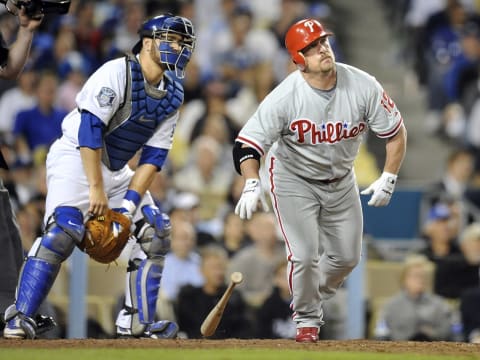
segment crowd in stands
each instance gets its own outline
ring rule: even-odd
[[[284,33],[292,23],[304,17],[315,17],[335,33],[339,32],[331,10],[332,1],[280,0],[195,0],[161,1],[121,0],[73,0],[67,16],[48,15],[34,40],[31,56],[25,70],[16,82],[0,84],[0,144],[11,170],[1,174],[14,202],[25,250],[29,248],[42,229],[45,193],[45,157],[49,146],[61,133],[61,121],[64,115],[76,107],[75,97],[87,77],[106,61],[127,53],[138,40],[137,31],[144,19],[167,11],[191,18],[196,26],[197,45],[184,80],[185,98],[167,165],[157,175],[150,190],[158,206],[170,215],[172,223],[172,243],[160,289],[159,317],[177,320],[183,337],[198,338],[201,322],[225,291],[230,272],[242,271],[245,282],[234,291],[215,338],[237,337],[294,338],[295,325],[289,314],[290,296],[286,279],[284,243],[272,213],[256,213],[251,220],[243,221],[232,212],[243,188],[242,178],[232,169],[231,150],[236,134],[266,94],[294,68],[283,46]],[[480,248],[478,179],[480,159],[480,9],[471,1],[397,0],[384,2],[387,13],[404,41],[404,57],[428,93],[429,116],[424,121],[428,130],[458,144],[458,149],[449,157],[443,179],[432,180],[425,192],[422,235],[426,245],[413,260],[406,259],[401,281],[403,289],[385,307],[379,317],[376,336],[384,339],[451,340],[456,310],[463,321],[463,341],[480,341],[479,280]],[[356,169],[359,185],[367,185],[380,174],[370,153],[362,146]],[[0,21],[6,41],[12,41],[16,25],[12,16],[3,11]],[[328,335],[329,318],[344,323],[345,304],[334,304],[339,310],[325,311],[326,325],[320,336]],[[426,287],[424,266],[435,266],[433,289]],[[338,60],[345,61],[339,36],[331,39]]]
[[[477,0],[434,0],[430,1],[414,0],[384,1],[389,13],[389,21],[394,24],[395,30],[403,42],[402,56],[411,67],[419,84],[426,90],[428,114],[424,124],[426,133],[436,136],[452,143],[469,149],[475,156],[475,167],[479,170],[480,130],[479,110],[480,106],[480,92],[478,82],[480,74],[480,10]]]
[[[425,135],[433,136],[453,149],[446,161],[442,176],[423,187],[423,209],[421,217],[421,235],[425,247],[417,252],[415,260],[405,258],[405,268],[401,280],[401,292],[382,308],[382,315],[377,323],[377,337],[395,339],[451,340],[478,342],[480,325],[478,311],[473,309],[473,301],[477,301],[479,292],[480,240],[479,224],[480,218],[479,183],[480,155],[480,112],[480,8],[478,2],[467,0],[434,0],[383,1],[388,19],[402,44],[401,57],[414,74],[419,86],[425,91],[427,115],[424,120]],[[422,287],[420,278],[425,276],[419,268],[433,265],[433,274],[430,285],[424,278]],[[395,318],[401,305],[403,319]],[[435,316],[446,319],[441,323],[435,323]],[[445,309],[445,301],[450,305]]]

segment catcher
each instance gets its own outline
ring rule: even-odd
[[[192,23],[186,18],[166,14],[148,20],[141,26],[139,42],[132,48],[133,53],[107,62],[91,75],[76,98],[78,108],[68,114],[62,124],[63,136],[51,146],[47,159],[47,183],[48,187],[44,235],[37,239],[24,262],[17,287],[16,302],[6,310],[4,338],[35,338],[36,325],[32,318],[54,282],[61,265],[71,254],[75,246],[80,246],[99,262],[111,262],[117,257],[130,233],[131,223],[133,247],[129,259],[124,305],[116,320],[117,337],[174,338],[179,327],[171,321],[155,321],[156,305],[165,256],[169,249],[170,219],[155,206],[148,190],[156,173],[161,169],[171,146],[179,108],[183,101],[183,87],[176,78],[182,78],[194,48],[195,38]],[[140,156],[134,173],[127,164],[138,152]],[[97,223],[90,221],[85,225],[86,216],[92,217]],[[116,212],[108,211],[115,207]]]

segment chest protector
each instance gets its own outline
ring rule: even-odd
[[[184,94],[182,85],[165,74],[164,79],[165,86],[163,91],[148,84],[144,79],[140,65],[134,55],[126,55],[126,84],[124,100],[108,125],[103,139],[102,162],[111,170],[118,170],[124,167],[127,163],[146,142],[151,138],[163,121],[174,114],[183,102]]]

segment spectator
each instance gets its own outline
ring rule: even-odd
[[[435,293],[444,297],[452,299],[459,299],[464,291],[470,288],[478,287],[480,283],[479,273],[480,259],[480,238],[479,223],[470,224],[462,233],[459,242],[461,253],[447,256],[441,259],[436,262],[435,279],[434,289]]]
[[[196,1],[197,8],[196,13],[197,19],[200,23],[200,29],[198,32],[198,51],[196,52],[202,79],[214,77],[217,70],[215,64],[218,59],[216,58],[218,34],[228,32],[229,28],[228,22],[236,8],[237,0],[213,0],[206,4],[206,1]],[[217,11],[208,11],[214,9]],[[209,19],[203,20],[204,17]]]
[[[13,130],[16,116],[20,111],[29,109],[35,105],[34,86],[37,73],[30,67],[28,67],[20,74],[15,87],[4,92],[0,99],[0,114],[2,114],[0,121],[0,131],[5,134],[8,138]]]
[[[216,242],[214,235],[210,231],[211,229],[203,224],[199,217],[199,205],[200,201],[198,196],[196,194],[189,192],[181,192],[172,196],[170,214],[173,223],[177,219],[189,222],[194,227],[196,234],[196,243],[198,248],[208,244]]]
[[[202,250],[201,257],[201,270],[205,281],[203,285],[198,287],[188,285],[182,288],[178,296],[176,308],[176,313],[180,330],[187,338],[201,338],[200,328],[203,321],[224,294],[227,287],[225,283],[228,258],[224,250],[215,246],[207,246]],[[251,326],[246,316],[246,305],[240,292],[236,289],[234,289],[215,334],[211,337],[216,339],[233,338],[247,338],[251,336],[252,332]],[[243,287],[243,282],[239,287]]]
[[[281,0],[281,15],[276,20],[271,23],[270,29],[272,33],[275,37],[277,41],[279,47],[283,47],[284,43],[285,36],[288,29],[296,22],[306,16],[306,5],[304,1],[292,0]]]
[[[175,187],[180,190],[195,193],[200,199],[198,212],[201,221],[214,220],[225,200],[233,175],[230,169],[225,169],[220,161],[222,154],[220,143],[208,136],[201,136],[196,139],[192,146],[192,150],[193,162],[187,165],[174,176],[173,182]]]
[[[462,31],[460,41],[462,48],[462,54],[454,60],[452,65],[445,75],[444,82],[445,91],[448,97],[448,103],[444,112],[445,116],[445,131],[448,136],[456,141],[460,144],[465,141],[468,116],[472,109],[474,103],[474,99],[478,92],[477,83],[479,76],[480,54],[480,33],[479,26],[474,24],[467,24]]]
[[[253,27],[253,15],[250,9],[244,6],[237,6],[229,20],[229,30],[221,34],[217,39],[218,49],[218,53],[214,55],[218,57],[217,64],[221,78],[229,81],[236,86],[239,91],[242,86],[247,86],[253,89],[258,101],[261,101],[273,87],[274,79],[272,62],[279,50],[277,42],[273,34],[267,30]],[[257,50],[262,48],[262,52]]]
[[[58,100],[57,102],[58,106],[68,111],[70,111],[77,107],[75,99],[77,94],[81,89],[86,80],[87,76],[89,73],[89,69],[84,58],[77,52],[72,52],[67,55],[65,60],[60,65],[60,72],[62,80],[58,90]]]
[[[176,221],[172,223],[171,238],[171,249],[165,258],[165,267],[162,278],[160,288],[160,295],[171,302],[175,302],[180,288],[185,285],[189,284],[195,286],[201,286],[203,283],[203,278],[200,271],[200,256],[195,250],[196,244],[195,231],[192,225],[186,222],[178,222]]]
[[[401,291],[392,297],[381,310],[375,329],[375,337],[379,339],[401,341],[405,340],[416,341],[439,341],[449,339],[451,325],[450,321],[451,313],[448,303],[439,296],[430,293],[428,283],[428,271],[432,264],[422,256],[415,255],[406,258],[400,280],[401,284]]]
[[[33,155],[35,151],[41,151],[46,152],[52,143],[62,135],[61,123],[64,117],[67,113],[66,110],[56,107],[55,104],[58,85],[58,78],[53,72],[43,72],[39,77],[35,91],[37,102],[36,106],[28,110],[23,111],[17,114],[13,131],[15,138],[17,152],[22,159],[32,159]]]
[[[228,275],[239,270],[244,276],[244,281],[242,285],[239,289],[249,306],[253,308],[259,307],[270,294],[273,288],[273,282],[275,274],[275,270],[279,263],[285,258],[283,244],[278,235],[274,214],[272,213],[260,213],[254,213],[253,218],[246,223],[247,235],[253,243],[239,251],[231,258],[228,269]]]
[[[421,65],[426,74],[425,82],[427,86],[428,105],[429,115],[426,120],[426,129],[431,132],[441,130],[443,118],[443,111],[448,102],[446,94],[442,83],[445,75],[452,65],[455,60],[461,55],[459,32],[468,22],[473,20],[463,5],[459,0],[448,0],[444,10],[433,14],[429,18],[424,28],[422,46],[425,52],[421,55],[425,65]]]
[[[201,70],[198,63],[195,61],[197,57],[195,55],[190,62],[189,66],[186,70],[186,75],[183,83],[185,94],[185,103],[187,104],[194,100],[198,100],[202,97],[203,89],[203,85],[201,77]]]
[[[223,226],[223,234],[220,238],[219,241],[221,245],[226,251],[230,259],[239,251],[247,246],[251,243],[246,236],[245,231],[245,226],[244,221],[237,216],[232,210],[225,216]]]
[[[240,128],[234,123],[233,119],[229,116],[226,102],[228,94],[228,82],[216,81],[212,80],[205,84],[204,97],[205,106],[204,111],[193,126],[190,138],[190,142],[193,142],[198,136],[207,134],[213,137],[221,144],[233,144],[236,136]],[[208,127],[212,127],[211,122],[218,123],[214,131],[208,131]],[[226,152],[231,153],[230,148]]]
[[[455,60],[445,76],[444,80],[445,89],[449,102],[458,102],[462,100],[462,96],[465,90],[471,81],[475,81],[478,77],[478,66],[480,62],[480,28],[475,24],[467,24],[461,32],[461,38],[460,38],[462,49],[461,55],[457,58]]]
[[[279,264],[275,270],[274,287],[271,294],[259,308],[257,311],[257,323],[258,337],[268,339],[283,338],[294,339],[296,334],[296,324],[293,320],[290,305],[292,299],[287,278],[287,262],[285,261]]]
[[[37,55],[34,59],[34,66],[37,71],[42,71],[49,70],[55,72],[61,72],[61,65],[70,53],[75,52],[78,47],[75,36],[74,19],[68,16],[61,19],[58,28],[58,35],[47,33],[43,33],[41,37],[38,41],[37,50]]]
[[[476,207],[466,196],[467,191],[469,190],[474,168],[474,159],[473,155],[469,150],[462,148],[457,148],[452,150],[447,159],[445,169],[439,180],[427,186],[425,189],[422,201],[425,208],[429,209],[438,202],[449,203],[455,205],[459,217],[458,222],[459,232],[468,224],[478,219],[479,211]]]
[[[101,43],[102,34],[100,29],[95,25],[95,7],[96,1],[90,0],[86,0],[84,1],[79,1],[73,11],[70,12],[74,14],[73,30],[76,44],[76,49],[86,58],[93,63],[96,59],[97,55],[100,50],[99,47]],[[129,45],[133,46],[136,42],[134,41]],[[137,24],[137,29],[140,29],[140,24]]]
[[[15,208],[22,206],[29,202],[32,197],[36,195],[36,191],[34,181],[36,180],[34,176],[34,168],[32,162],[24,163],[21,161],[16,161],[10,168],[10,174],[12,182],[12,186],[15,188],[14,195],[15,193],[14,202]]]
[[[432,0],[428,1],[420,0],[410,0],[408,1],[398,1],[396,7],[390,6],[392,2],[388,1],[389,9],[391,12],[392,16],[398,16],[399,13],[402,14],[404,24],[404,30],[406,38],[406,42],[404,50],[405,52],[404,56],[415,72],[417,79],[420,84],[425,85],[427,72],[425,68],[425,61],[423,57],[424,52],[423,35],[427,21],[434,14],[443,10],[445,5],[445,0]]]
[[[426,241],[426,246],[418,252],[426,256],[430,261],[434,262],[449,255],[458,254],[460,251],[450,230],[449,226],[452,215],[448,206],[439,202],[431,208],[426,222],[423,229],[423,234]]]
[[[122,51],[129,51],[137,41],[138,37],[137,31],[140,27],[145,17],[145,6],[143,1],[135,0],[125,1],[122,21],[117,24],[115,32],[115,36],[113,42],[116,48]]]

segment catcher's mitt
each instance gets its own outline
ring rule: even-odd
[[[130,231],[131,221],[127,216],[109,208],[104,215],[94,217],[88,220],[85,225],[85,235],[80,245],[80,249],[85,252],[93,259],[101,263],[107,264],[117,259],[125,246],[130,236]],[[120,224],[122,229],[118,236],[114,238],[113,229],[113,222]]]

